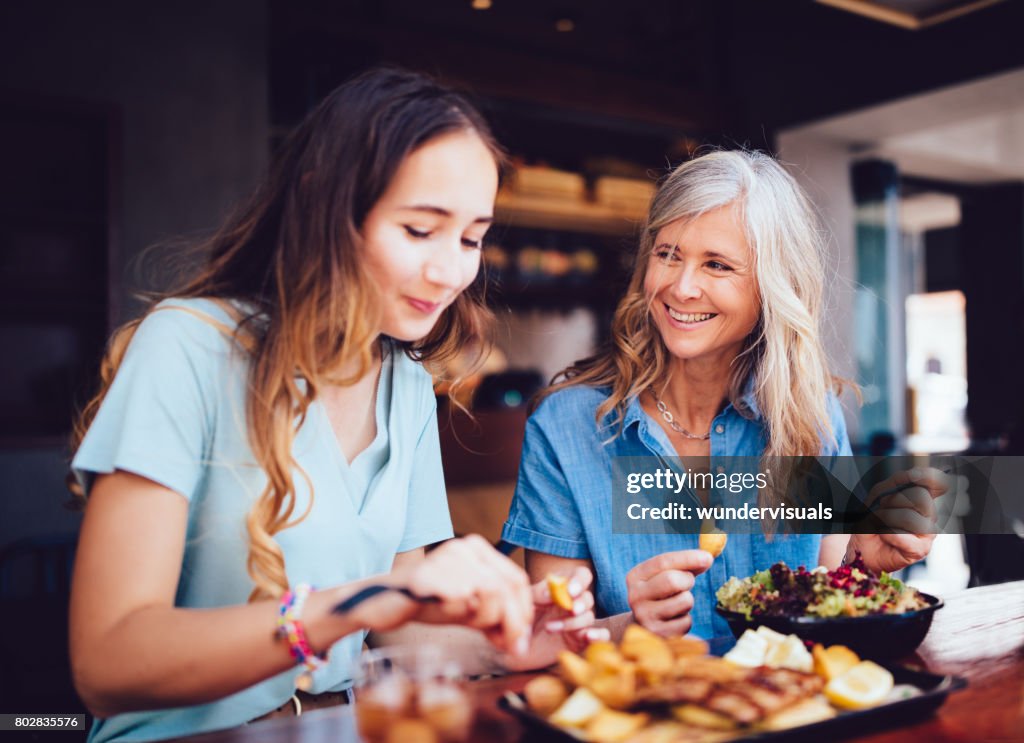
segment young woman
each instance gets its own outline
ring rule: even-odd
[[[479,537],[451,540],[427,554],[423,547],[452,537],[442,475],[432,380],[422,365],[446,360],[464,341],[482,336],[489,318],[475,286],[481,243],[492,218],[501,155],[483,119],[463,98],[418,74],[375,70],[329,94],[284,144],[271,175],[251,201],[209,240],[206,264],[193,280],[116,333],[103,365],[101,390],[81,418],[73,471],[88,500],[77,557],[71,603],[71,654],[76,687],[97,718],[91,740],[156,739],[239,725],[284,706],[300,686],[308,689],[307,707],[347,688],[367,630],[386,631],[407,623],[459,624],[480,630],[519,667],[549,663],[560,646],[585,644],[593,617],[586,570],[573,575],[574,613],[554,609],[543,588],[530,586],[524,573]],[[339,616],[330,609],[372,583],[408,589],[381,593]]]
[[[533,576],[585,566],[595,570],[598,611],[615,634],[633,619],[663,636],[693,631],[705,637],[730,634],[726,625],[714,612],[714,591],[731,576],[747,576],[774,563],[835,566],[859,550],[870,567],[892,571],[926,556],[934,535],[932,498],[945,490],[944,478],[934,469],[913,474],[920,488],[904,491],[912,507],[889,510],[887,517],[907,530],[904,534],[839,536],[733,534],[718,560],[698,548],[697,534],[613,534],[611,463],[618,456],[744,457],[851,454],[845,426],[819,335],[823,280],[822,244],[809,203],[791,176],[771,158],[761,153],[714,152],[685,163],[667,177],[653,199],[629,286],[615,314],[610,348],[565,370],[562,380],[549,389],[528,423],[516,493],[502,539],[527,548],[527,570]],[[906,473],[895,476],[892,486],[907,482]]]

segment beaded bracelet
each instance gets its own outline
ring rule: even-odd
[[[290,653],[297,663],[304,665],[305,671],[296,678],[296,688],[305,691],[311,687],[313,672],[323,665],[324,659],[313,651],[308,641],[304,626],[300,619],[306,600],[314,588],[306,583],[300,583],[284,594],[280,603],[276,634],[280,637],[286,639],[289,644]]]

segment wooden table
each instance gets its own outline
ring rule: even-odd
[[[906,664],[922,666],[933,673],[959,675],[968,680],[968,688],[952,694],[935,715],[923,721],[858,739],[875,743],[894,743],[898,741],[1024,741],[1024,581],[962,591],[946,598],[946,606],[936,614],[931,631],[915,656],[905,659]],[[304,743],[341,743],[358,741],[353,711],[349,706],[315,711],[296,718],[279,719],[186,739],[192,743],[269,743],[273,741],[300,741]],[[534,674],[517,674],[472,684],[479,709],[471,740],[490,743],[509,743],[530,740],[531,736],[515,719],[498,709],[495,702],[508,690],[519,691]]]

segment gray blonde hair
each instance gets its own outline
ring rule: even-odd
[[[658,231],[677,220],[691,221],[718,208],[733,207],[753,254],[754,273],[760,296],[760,318],[730,370],[729,400],[742,412],[741,397],[750,383],[767,430],[765,456],[819,455],[824,445],[837,443],[828,411],[828,391],[842,389],[843,381],[831,375],[820,334],[823,301],[825,238],[812,205],[792,176],[775,159],[761,152],[715,151],[681,164],[664,179],[653,198],[643,230],[629,286],[616,311],[609,348],[562,371],[543,395],[571,385],[609,386],[612,392],[597,410],[598,423],[614,410],[613,426],[622,423],[628,401],[666,379],[669,355],[651,319],[651,300],[644,291],[644,282]]]

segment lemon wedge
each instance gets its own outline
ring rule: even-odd
[[[819,644],[814,646],[812,653],[814,664],[814,669],[817,674],[829,680],[845,673],[860,662],[860,658],[846,646],[836,645],[825,648]]]
[[[870,661],[862,661],[849,670],[830,680],[824,689],[825,696],[836,706],[846,709],[859,709],[874,706],[882,702],[894,686],[894,679],[889,671]]]

